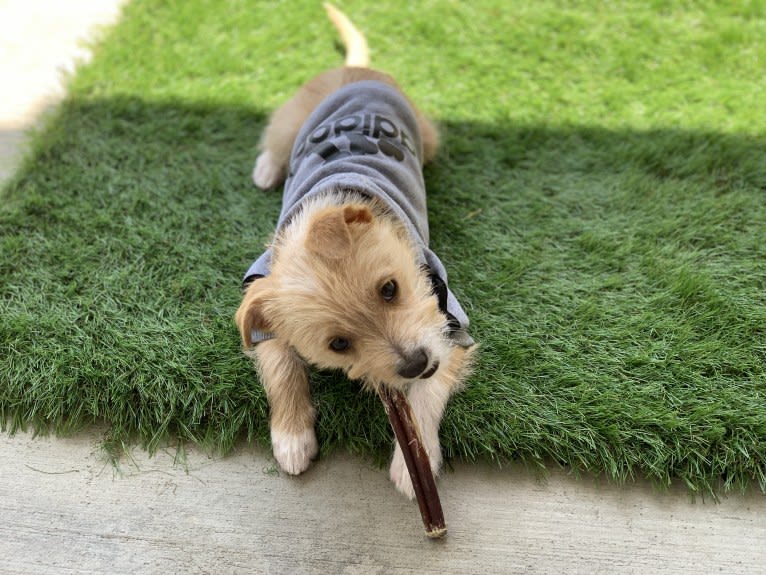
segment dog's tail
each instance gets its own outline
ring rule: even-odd
[[[367,68],[369,65],[369,51],[367,42],[363,34],[358,30],[347,16],[342,12],[329,3],[325,3],[324,7],[330,19],[338,31],[346,50],[345,63],[346,66]]]

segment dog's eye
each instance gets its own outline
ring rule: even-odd
[[[333,339],[330,343],[330,347],[333,351],[338,352],[343,352],[349,349],[351,344],[349,340],[345,338],[339,337]]]
[[[380,292],[384,300],[388,302],[392,301],[396,295],[397,291],[397,284],[394,280],[390,280],[384,284],[381,289]]]

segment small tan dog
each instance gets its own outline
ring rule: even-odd
[[[262,138],[253,177],[260,189],[274,188],[286,179],[283,207],[272,246],[252,265],[245,278],[246,293],[235,317],[247,355],[254,360],[269,399],[272,449],[280,468],[293,475],[305,471],[318,450],[314,429],[315,410],[310,397],[307,365],[340,370],[371,388],[384,384],[406,390],[435,475],[442,461],[438,430],[447,401],[467,375],[474,344],[467,332],[468,319],[447,286],[445,268],[429,248],[422,163],[433,158],[439,141],[436,129],[406,98],[389,75],[369,69],[367,40],[340,11],[329,5],[325,6],[346,47],[346,65],[313,78],[273,114]],[[399,491],[411,498],[415,495],[400,447],[396,446],[389,474]]]

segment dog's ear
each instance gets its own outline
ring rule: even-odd
[[[248,288],[235,315],[235,321],[239,329],[242,341],[245,347],[249,348],[253,346],[252,333],[254,329],[260,331],[267,332],[271,331],[272,326],[264,311],[265,303],[274,295],[273,282],[269,277],[254,280]]]
[[[311,219],[305,245],[308,250],[320,256],[332,259],[339,259],[348,255],[352,245],[352,226],[370,224],[373,219],[372,213],[368,207],[363,205],[348,205],[341,208],[329,208],[318,213]]]

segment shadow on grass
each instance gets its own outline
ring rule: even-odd
[[[447,457],[542,461],[546,458],[621,480],[643,473],[664,484],[679,476],[696,489],[756,481],[765,486],[766,426],[763,332],[766,324],[763,193],[766,189],[766,138],[679,130],[615,131],[595,127],[490,125],[444,122],[442,154],[426,171],[433,245],[451,272],[451,285],[468,311],[483,352],[469,387],[452,402],[441,433]],[[0,421],[11,431],[29,425],[64,433],[101,419],[111,422],[110,443],[138,441],[152,449],[169,436],[225,451],[240,437],[268,444],[266,399],[240,349],[233,322],[242,274],[267,241],[279,211],[280,194],[255,190],[249,176],[265,112],[250,108],[114,99],[68,102],[35,141],[34,153],[4,191],[0,219],[0,308]],[[314,378],[319,437],[325,452],[337,447],[384,459],[391,441],[387,421],[376,400],[340,377],[324,374]]]

